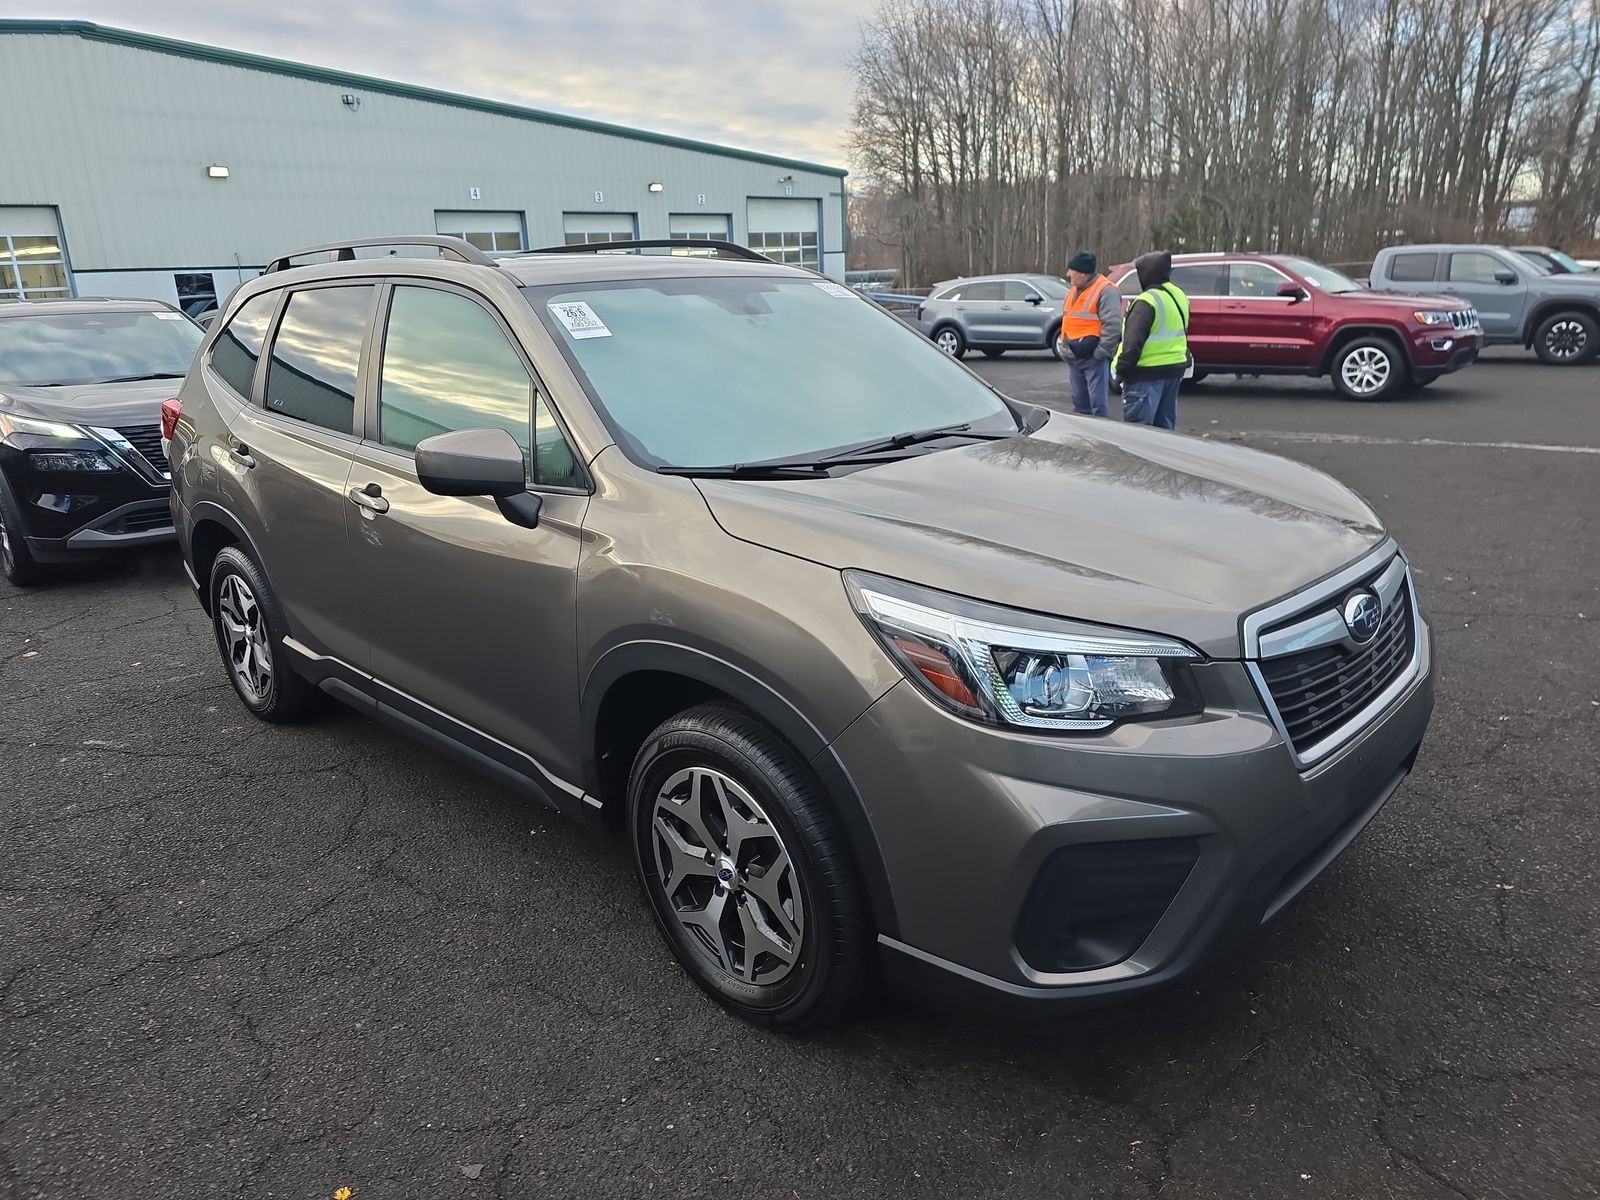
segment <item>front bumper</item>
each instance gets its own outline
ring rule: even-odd
[[[898,914],[898,937],[880,937],[887,972],[916,991],[948,994],[981,1007],[1049,1014],[1172,983],[1262,926],[1332,862],[1389,799],[1414,762],[1433,709],[1432,634],[1424,623],[1417,677],[1383,714],[1331,757],[1302,772],[1267,714],[1241,662],[1212,662],[1197,670],[1207,709],[1198,718],[1122,726],[1090,743],[1009,733],[978,727],[948,715],[905,683],[892,689],[834,743],[839,759],[868,805]],[[1039,970],[1018,947],[1022,918],[1031,912],[1037,881],[1062,850],[1096,844],[1194,847],[1193,866],[1132,950],[1114,962],[1079,970]]]
[[[30,467],[26,451],[0,442],[0,470],[19,514],[28,551],[36,561],[51,563],[79,560],[112,550],[133,549],[172,540],[174,532],[168,501],[169,482],[141,459],[122,464],[119,470],[102,472],[40,471]]]
[[[1412,343],[1412,360],[1414,370],[1432,376],[1447,374],[1462,369],[1476,361],[1482,345],[1482,336],[1477,330],[1463,331],[1445,329],[1422,332],[1414,335]]]

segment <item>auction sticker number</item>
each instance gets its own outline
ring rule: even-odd
[[[612,336],[611,332],[586,302],[552,302],[547,306],[575,340]]]

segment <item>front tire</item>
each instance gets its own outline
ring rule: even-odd
[[[947,325],[935,331],[933,338],[934,344],[943,352],[952,358],[961,359],[966,352],[967,346],[965,337],[957,326]]]
[[[628,825],[637,868],[664,940],[697,985],[742,1019],[771,1029],[798,1032],[840,1022],[860,1004],[870,983],[873,940],[867,906],[844,839],[799,754],[742,708],[711,702],[670,718],[649,735],[636,758],[628,784]]]
[[[1540,361],[1548,365],[1572,365],[1594,356],[1600,349],[1600,327],[1592,316],[1580,311],[1561,311],[1553,314],[1540,323],[1534,337],[1534,349]]]
[[[217,555],[209,581],[210,608],[217,644],[237,696],[253,715],[271,724],[289,723],[302,719],[312,709],[320,693],[290,667],[282,641],[287,628],[277,601],[260,567],[241,549],[229,546]]]
[[[1389,340],[1379,337],[1364,337],[1353,340],[1342,347],[1335,356],[1331,371],[1334,388],[1346,399],[1362,401],[1380,401],[1394,395],[1406,383],[1408,371],[1400,350]]]
[[[985,357],[989,359],[998,359],[1006,352],[1002,349],[986,349],[981,351]]]
[[[16,587],[28,587],[43,581],[48,572],[33,557],[28,547],[23,526],[6,488],[0,484],[0,573]]]

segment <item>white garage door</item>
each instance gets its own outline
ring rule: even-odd
[[[724,214],[686,213],[669,213],[669,232],[671,240],[731,241],[730,217]],[[678,255],[709,256],[715,252],[708,249],[686,249],[671,252]]]
[[[498,251],[520,251],[526,249],[523,236],[523,214],[519,212],[488,212],[482,211],[462,212],[436,211],[436,230],[439,234],[464,238],[478,248],[487,252]]]
[[[636,240],[636,216],[631,213],[565,213],[564,218],[565,243],[569,245],[603,242]]]
[[[819,203],[812,199],[752,199],[748,201],[747,223],[750,246],[776,261],[806,266],[815,269],[820,269],[819,230]]]
[[[73,294],[71,278],[63,250],[57,219],[53,209],[40,207],[0,207],[0,300],[23,299],[67,298]]]

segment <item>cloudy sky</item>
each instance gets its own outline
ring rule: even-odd
[[[367,0],[363,3],[298,0],[244,3],[239,0],[0,0],[0,16],[80,19],[456,91],[799,158],[848,166],[841,144],[850,104],[849,56],[875,0],[566,0]]]

